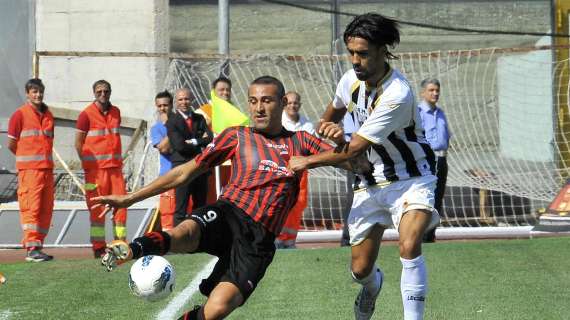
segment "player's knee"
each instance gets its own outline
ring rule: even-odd
[[[400,239],[399,241],[399,245],[400,257],[408,259],[412,259],[417,257],[417,256],[421,255],[421,240],[419,241],[416,239],[412,239],[409,238],[405,239]]]
[[[217,303],[213,302],[215,303],[209,303],[206,305],[204,315],[205,313],[205,319],[211,320],[219,319],[223,319],[233,311],[233,308],[230,308],[229,304],[225,303]]]
[[[374,264],[369,262],[368,259],[353,259],[352,262],[351,266],[351,270],[353,275],[356,279],[361,279],[369,275],[374,267]]]
[[[206,315],[206,319],[223,319],[239,306],[237,299],[233,298],[227,299],[227,297],[221,298],[211,294],[205,306],[204,314]]]

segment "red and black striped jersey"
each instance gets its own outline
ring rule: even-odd
[[[291,156],[306,156],[319,153],[332,148],[328,143],[304,131],[291,132],[284,129],[276,136],[269,136],[256,131],[250,127],[232,127],[225,130],[213,140],[199,156],[195,158],[197,164],[201,166],[214,167],[231,158],[231,175],[228,183],[224,188],[220,197],[232,203],[243,210],[256,221],[263,224],[269,231],[275,234],[279,234],[289,211],[296,201],[299,191],[300,175],[296,175],[287,169],[288,162]]]

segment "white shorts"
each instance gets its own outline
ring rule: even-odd
[[[348,219],[348,226],[350,237],[350,245],[357,245],[365,239],[373,226],[377,224],[387,227],[393,226],[398,230],[399,224],[402,217],[407,211],[420,209],[427,210],[432,212],[432,218],[427,230],[429,230],[437,226],[440,220],[438,212],[434,208],[434,192],[436,185],[437,178],[432,175],[427,176],[415,177],[407,180],[397,181],[385,186],[375,186],[360,190],[355,191],[351,210]]]

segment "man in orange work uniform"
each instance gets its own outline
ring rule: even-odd
[[[92,205],[90,201],[91,197],[113,194],[126,194],[125,182],[122,173],[121,139],[119,132],[121,121],[120,109],[110,103],[111,87],[110,83],[104,80],[98,80],[93,85],[93,90],[95,101],[86,107],[79,115],[76,126],[77,129],[75,147],[80,158],[85,174],[85,183],[91,187],[86,189],[86,199],[90,214],[90,237],[95,259],[105,254],[105,216],[100,216],[104,210],[100,208],[91,209]],[[126,224],[127,214],[126,209],[119,209],[114,212],[113,218],[114,234],[114,240],[126,240]]]
[[[49,230],[52,218],[54,198],[53,161],[52,157],[54,130],[54,119],[47,106],[43,103],[44,85],[40,79],[29,79],[25,86],[27,102],[16,111],[9,120],[8,135],[8,148],[16,157],[16,167],[18,171],[18,197],[20,212],[20,220],[23,233],[23,245],[27,250],[25,261],[36,262],[51,261],[54,257],[42,252],[43,242]]]

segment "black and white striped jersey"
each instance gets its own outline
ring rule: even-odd
[[[368,160],[372,163],[373,171],[368,174],[358,177],[355,187],[360,188],[395,181],[408,179],[414,177],[434,174],[435,166],[435,157],[424,136],[419,113],[417,109],[414,95],[410,85],[405,77],[398,71],[389,67],[389,71],[384,78],[379,81],[377,87],[368,87],[364,81],[359,81],[353,69],[346,72],[338,83],[333,104],[335,108],[346,108],[350,116],[344,118],[354,121],[354,127],[358,128],[355,134],[373,143],[368,152]]]

